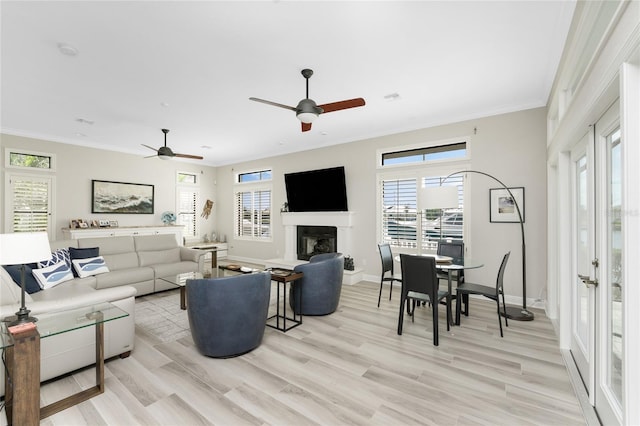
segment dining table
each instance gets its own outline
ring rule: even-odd
[[[452,295],[452,276],[454,271],[459,277],[460,271],[468,269],[475,269],[483,267],[484,263],[481,261],[468,256],[460,257],[452,257],[434,254],[420,253],[422,254],[415,254],[421,256],[426,256],[435,258],[436,263],[436,267],[439,271],[446,272],[448,289],[449,294]],[[394,256],[395,261],[400,262],[400,256],[398,255]],[[452,320],[451,325],[457,325]]]

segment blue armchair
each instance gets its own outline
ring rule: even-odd
[[[260,345],[264,334],[270,299],[271,281],[269,272],[263,272],[219,278],[188,280],[186,284],[188,318],[193,339],[198,350],[204,355],[217,358],[224,358],[236,356],[249,352]]]
[[[331,314],[337,309],[340,298],[344,269],[344,256],[340,253],[327,253],[313,256],[307,264],[299,265],[294,268],[295,271],[303,273],[303,278],[293,283],[289,296],[289,303],[295,313],[309,316]],[[302,300],[302,306],[299,305],[299,292],[301,292]]]

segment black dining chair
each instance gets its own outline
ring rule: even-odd
[[[431,257],[402,254],[400,256],[401,262],[402,284],[397,335],[402,335],[405,304],[411,303],[411,307],[407,306],[410,315],[414,321],[416,303],[423,302],[431,302],[432,311],[433,333],[433,345],[439,346],[438,319],[438,306],[440,301],[446,300],[447,316],[447,329],[449,332],[451,320],[451,300],[449,291],[439,290],[435,258]]]
[[[504,272],[511,252],[507,252],[504,256],[497,275],[496,283],[495,287],[478,284],[466,282],[458,286],[456,290],[458,298],[456,302],[456,324],[460,324],[461,304],[461,296],[472,294],[481,295],[495,301],[497,306],[497,313],[499,321],[501,338],[503,335],[500,307],[500,297],[501,295],[505,319],[505,326],[508,326],[508,321],[506,315],[506,308],[503,287]]]
[[[438,240],[437,253],[439,255],[451,257],[454,259],[464,259],[464,242],[460,240]],[[464,270],[463,269],[456,271],[455,277],[456,285],[461,285],[464,281]],[[445,270],[438,270],[438,278],[447,281],[449,274],[453,274],[453,271]],[[463,297],[464,308],[463,313],[468,317],[469,310],[468,295],[464,294]],[[456,294],[452,294],[452,298],[456,298]]]
[[[379,295],[378,302],[378,308],[380,305],[382,288],[384,282],[389,282],[390,287],[389,298],[391,301],[393,285],[394,281],[402,282],[402,279],[398,276],[394,274],[394,264],[393,255],[389,244],[385,243],[386,244],[378,244],[381,259],[382,269],[380,283]],[[385,275],[389,272],[389,276]]]

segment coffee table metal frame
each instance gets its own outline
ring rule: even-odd
[[[163,277],[159,279],[179,287],[180,291],[180,307],[182,310],[186,310],[186,281],[189,279],[200,279],[204,278],[203,274],[196,272],[187,272],[173,275],[168,277]]]

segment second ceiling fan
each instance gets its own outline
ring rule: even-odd
[[[296,107],[294,107],[250,96],[250,100],[294,111],[297,117],[301,122],[302,132],[310,131],[313,122],[320,114],[362,106],[366,105],[364,98],[357,98],[319,105],[309,98],[309,79],[313,74],[312,69],[303,69],[301,72],[306,81],[306,98],[301,100]]]

